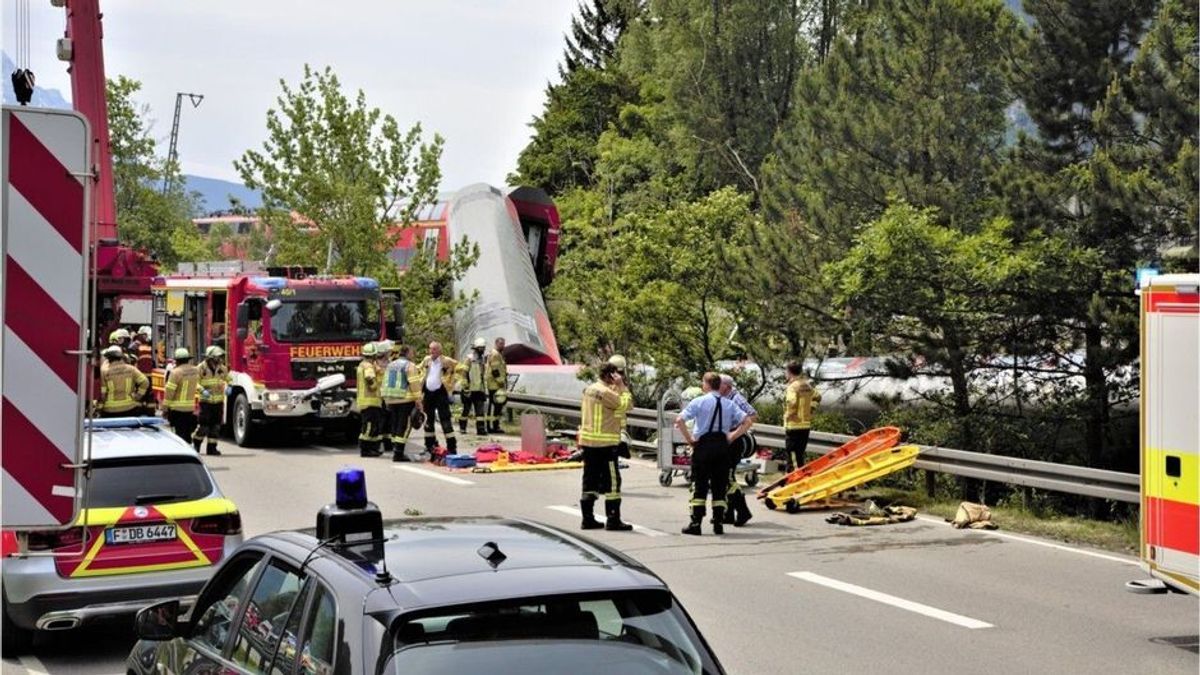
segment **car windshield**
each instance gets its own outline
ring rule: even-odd
[[[392,630],[396,647],[390,672],[432,675],[484,671],[492,675],[514,675],[534,672],[611,673],[705,674],[722,672],[670,593],[661,589],[631,592],[542,598],[452,608],[399,617]]]
[[[377,339],[381,336],[377,302],[364,299],[352,300],[296,300],[284,301],[282,305],[270,319],[272,335],[277,342],[315,342],[346,341],[363,342]]]
[[[87,508],[119,507],[149,504],[160,504],[196,500],[210,496],[213,491],[213,485],[199,458],[170,456],[166,457],[144,457],[98,460],[94,462],[87,485]]]

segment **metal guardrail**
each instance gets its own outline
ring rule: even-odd
[[[1140,476],[1134,474],[930,446],[920,446],[920,455],[914,466],[927,472],[966,477],[1071,494],[1134,503],[1140,502]],[[534,409],[544,414],[573,419],[580,418],[579,400],[511,393],[507,396],[511,409]],[[828,453],[854,437],[821,432],[812,432],[808,446],[808,452]],[[760,447],[784,448],[784,430],[780,426],[757,424],[752,430]],[[655,409],[635,408],[627,413],[627,424],[632,427],[657,430],[657,418]]]

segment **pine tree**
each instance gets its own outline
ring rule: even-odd
[[[559,68],[560,76],[565,80],[568,74],[584,68],[600,70],[608,67],[615,56],[619,39],[629,25],[642,11],[643,2],[639,0],[591,0],[590,4],[581,2],[578,7],[578,15],[572,18],[570,33],[567,37],[564,63]]]

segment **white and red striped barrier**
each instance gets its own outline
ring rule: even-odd
[[[89,133],[84,117],[72,111],[4,107],[3,112],[3,260],[0,270],[0,315],[3,322],[0,367],[0,461],[2,465],[2,519],[4,528],[56,527],[71,523],[77,515],[79,486],[75,468],[81,452],[83,402],[87,398],[82,353],[85,338],[88,260],[88,188],[82,176],[88,172]]]

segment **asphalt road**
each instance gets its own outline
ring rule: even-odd
[[[664,578],[680,598],[730,673],[738,675],[814,672],[964,673],[968,671],[1194,673],[1200,669],[1197,598],[1183,595],[1134,595],[1123,590],[1126,580],[1145,577],[1130,558],[1000,532],[958,531],[933,518],[879,528],[846,528],[824,523],[824,512],[771,513],[754,503],[755,517],[747,527],[698,538],[679,535],[687,510],[684,486],[659,487],[654,465],[635,459],[624,473],[625,517],[640,528],[631,533],[592,532],[592,536],[633,555]],[[313,526],[317,510],[332,499],[335,470],[347,464],[365,465],[370,496],[390,518],[416,512],[425,515],[504,515],[526,517],[565,527],[577,526],[578,470],[505,474],[454,473],[424,464],[395,464],[384,459],[360,460],[350,445],[303,447],[286,439],[269,448],[252,450],[223,445],[224,456],[209,460],[222,490],[240,506],[247,536],[278,529]],[[3,673],[120,673],[132,639],[127,625],[110,625],[40,637],[31,656],[3,662]]]

